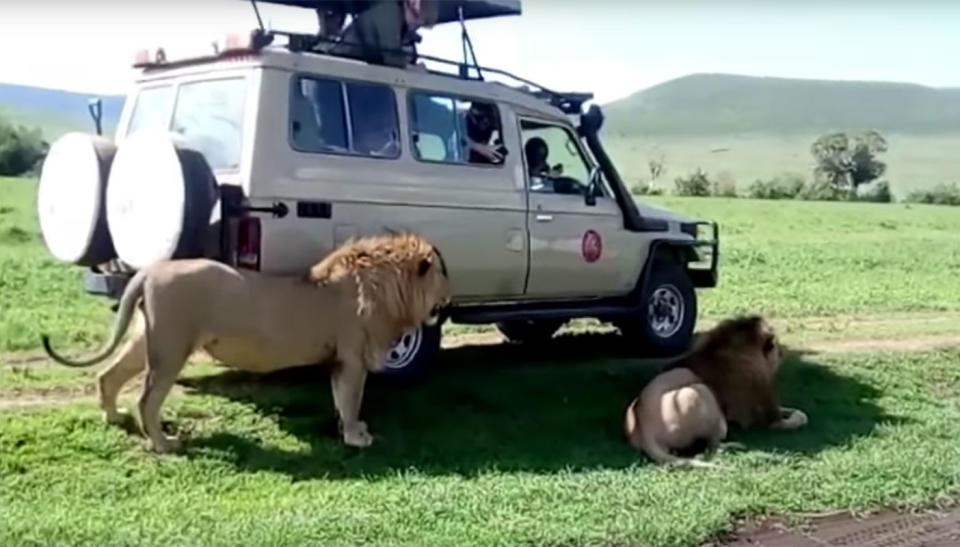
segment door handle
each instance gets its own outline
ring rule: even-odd
[[[553,215],[549,214],[537,214],[536,217],[536,221],[539,222],[549,222],[553,220]]]

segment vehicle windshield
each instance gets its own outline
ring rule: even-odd
[[[242,77],[183,83],[176,87],[172,85],[145,88],[139,93],[127,132],[128,135],[145,128],[171,130],[184,136],[189,144],[201,152],[213,170],[230,170],[238,168],[240,161],[245,92],[245,82]]]

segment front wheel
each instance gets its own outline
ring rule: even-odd
[[[432,327],[424,325],[418,326],[406,332],[397,339],[387,354],[384,369],[376,374],[387,380],[401,380],[417,378],[424,374],[440,349],[441,328],[439,324]]]
[[[637,339],[645,349],[657,356],[667,357],[677,355],[688,349],[693,335],[697,312],[697,303],[695,290],[685,269],[676,261],[657,261],[652,268],[640,300],[640,306],[632,315],[619,319],[615,323],[623,335],[631,339]]]

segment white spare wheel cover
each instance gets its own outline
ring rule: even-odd
[[[52,144],[43,162],[37,193],[37,209],[40,226],[44,241],[50,253],[59,260],[85,266],[92,266],[104,263],[116,257],[104,214],[104,202],[107,177],[117,148],[108,138],[76,132],[64,134]]]
[[[119,259],[138,270],[158,260],[202,256],[204,238],[217,197],[216,179],[201,153],[188,147],[179,135],[163,131],[143,130],[128,136],[119,146],[109,177],[106,205],[108,225]]]

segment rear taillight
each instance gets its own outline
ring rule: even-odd
[[[238,220],[237,244],[236,249],[236,263],[238,267],[256,270],[260,270],[260,264],[261,254],[260,250],[261,242],[261,231],[259,219],[254,217],[245,217]]]

